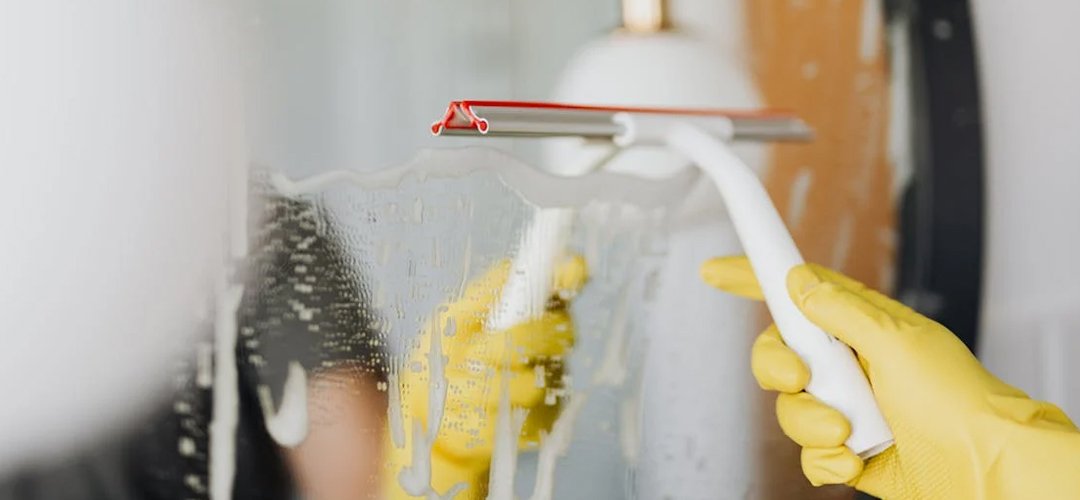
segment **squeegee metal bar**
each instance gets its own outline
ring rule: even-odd
[[[646,114],[656,116],[669,116],[673,119],[688,118],[698,121],[711,118],[730,120],[733,130],[733,139],[745,141],[808,141],[813,135],[811,128],[795,114],[781,111],[746,111],[668,108],[594,106],[537,102],[460,100],[451,102],[443,118],[433,124],[431,130],[434,135],[504,137],[579,137],[598,140],[611,140],[623,132],[622,126],[612,119],[619,113]]]

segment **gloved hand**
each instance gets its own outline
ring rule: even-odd
[[[792,268],[787,281],[790,296],[810,321],[855,349],[879,405],[895,436],[895,446],[865,463],[843,444],[851,430],[848,421],[838,412],[803,391],[811,375],[796,354],[785,346],[774,325],[758,337],[752,348],[752,373],[764,389],[780,391],[775,408],[783,432],[804,448],[801,457],[803,472],[814,485],[847,484],[884,499],[1011,499],[1080,498],[1080,433],[1066,415],[1054,405],[1034,400],[990,374],[955,336],[941,325],[843,275],[812,264]],[[701,267],[704,280],[718,289],[761,301],[761,290],[745,257],[714,258]]]
[[[521,449],[539,445],[541,431],[548,431],[558,415],[562,397],[563,357],[574,343],[574,328],[567,310],[567,302],[583,285],[586,279],[586,267],[583,258],[573,257],[559,267],[555,277],[555,292],[541,317],[501,332],[486,331],[485,325],[506,281],[510,266],[508,262],[498,264],[468,285],[462,297],[436,311],[431,326],[423,332],[398,376],[401,392],[404,443],[400,448],[389,442],[387,452],[391,466],[383,483],[389,499],[428,497],[422,489],[428,484],[441,496],[458,488],[457,499],[482,499],[486,497],[500,403],[505,388],[512,409],[527,411],[518,444]],[[439,368],[432,365],[431,350],[433,340],[437,340],[444,357],[445,402],[441,409],[441,425],[431,445],[430,479],[423,476],[425,451],[414,448],[418,437],[423,440],[429,429],[429,392],[433,376],[437,382]],[[435,393],[440,393],[440,385],[435,385]]]

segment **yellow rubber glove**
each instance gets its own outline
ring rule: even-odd
[[[538,446],[541,432],[548,431],[558,415],[562,398],[563,358],[574,343],[574,328],[567,310],[567,302],[585,283],[587,272],[583,258],[573,257],[559,267],[555,279],[556,292],[542,317],[501,332],[485,331],[487,318],[498,300],[510,268],[509,262],[501,263],[470,283],[459,300],[440,307],[432,319],[432,325],[423,332],[397,377],[401,390],[401,403],[404,438],[400,448],[393,443],[394,429],[389,430],[387,454],[391,466],[383,482],[387,497],[393,499],[426,498],[429,492],[421,490],[428,485],[441,497],[478,500],[486,497],[500,404],[504,394],[504,384],[510,384],[505,393],[514,413],[525,415],[518,445],[520,449]],[[424,439],[428,432],[429,396],[433,375],[438,380],[439,366],[432,367],[432,340],[437,340],[443,354],[443,378],[446,389],[439,430],[431,446],[430,477],[425,477],[425,448],[416,448],[417,438]]]
[[[983,367],[961,341],[941,325],[843,275],[812,264],[795,268],[788,274],[788,292],[803,313],[816,325],[854,348],[872,386],[879,405],[894,434],[895,446],[865,463],[843,444],[851,429],[844,416],[803,391],[811,375],[796,354],[785,346],[774,325],[759,336],[752,349],[752,373],[764,389],[780,391],[776,404],[777,418],[785,434],[804,448],[801,456],[803,472],[814,485],[847,484],[884,499],[1080,499],[1080,433],[1066,415],[1054,405],[1030,399],[1023,392],[1000,381]],[[701,270],[705,282],[723,290],[760,301],[762,293],[746,258],[730,257],[708,260]]]

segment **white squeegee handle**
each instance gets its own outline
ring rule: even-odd
[[[615,120],[623,124],[625,133],[615,141],[621,145],[664,144],[687,157],[701,168],[713,181],[723,198],[739,238],[762,288],[766,303],[785,343],[795,351],[808,366],[812,377],[806,390],[825,403],[837,409],[849,419],[853,430],[845,444],[864,459],[882,452],[893,444],[893,436],[877,405],[871,388],[852,350],[846,345],[821,330],[804,316],[790,298],[786,286],[787,272],[804,261],[782,219],[757,176],[722,140],[730,126],[718,121],[706,127],[684,121],[659,120],[626,114]]]

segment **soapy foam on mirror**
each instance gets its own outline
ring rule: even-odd
[[[593,375],[593,383],[602,386],[620,386],[625,380],[627,373],[627,340],[629,295],[630,287],[628,286],[622,290],[617,307],[613,313],[611,329],[600,365]]]
[[[443,355],[441,345],[443,332],[442,328],[441,315],[437,315],[433,325],[430,348],[428,355],[429,369],[429,384],[428,427],[429,436],[434,438],[437,434],[441,424],[448,385],[445,376],[445,367],[446,357]]]
[[[441,424],[447,389],[444,364],[446,360],[442,353],[441,344],[442,330],[439,326],[441,322],[441,316],[437,315],[432,320],[430,347],[427,357],[428,363],[428,428],[424,430],[419,421],[414,420],[412,432],[412,463],[408,466],[404,467],[398,477],[399,484],[409,494],[415,496],[424,496],[434,493],[431,483],[431,455],[434,442]]]
[[[213,365],[214,347],[212,343],[208,342],[199,342],[196,346],[196,372],[195,383],[197,388],[206,389],[212,387],[214,378]]]
[[[464,294],[468,284],[468,278],[471,272],[472,262],[472,236],[470,234],[466,236],[465,246],[462,259],[462,269],[461,274],[462,278],[459,284],[458,291],[459,296]]]
[[[405,444],[404,428],[402,411],[398,370],[395,368],[390,370],[388,377],[388,416],[392,442],[395,448],[402,449]]]
[[[210,489],[210,498],[216,500],[231,498],[235,470],[236,450],[235,433],[239,419],[238,372],[235,353],[237,336],[237,325],[236,316],[243,294],[243,285],[228,285],[220,284],[219,288],[218,301],[215,322],[215,355],[213,401],[213,419],[210,425],[210,454],[209,461]]]
[[[397,478],[400,485],[405,492],[413,496],[426,496],[431,490],[431,455],[432,441],[418,420],[413,420],[412,439],[412,463],[402,469]]]
[[[644,377],[639,375],[633,395],[623,399],[620,403],[619,414],[620,424],[619,428],[620,446],[624,460],[629,464],[633,465],[637,464],[641,451],[641,403],[644,390]]]
[[[541,208],[574,207],[580,208],[595,202],[616,204],[631,203],[641,208],[667,207],[682,200],[699,175],[692,169],[687,169],[669,178],[657,179],[643,179],[638,176],[601,171],[570,178],[555,176],[532,167],[503,152],[487,148],[473,147],[456,149],[423,150],[411,161],[401,166],[372,172],[361,172],[349,170],[333,170],[300,180],[293,180],[280,173],[271,174],[270,180],[273,187],[284,196],[296,196],[321,192],[340,183],[348,183],[367,189],[385,189],[398,187],[406,178],[457,178],[481,171],[492,171],[508,186],[530,203]]]
[[[516,469],[518,446],[518,439],[527,414],[526,410],[518,408],[511,408],[509,392],[510,380],[510,372],[504,372],[496,425],[494,448],[490,468],[489,479],[488,500],[514,500],[514,478]],[[508,345],[510,337],[506,336]]]
[[[184,436],[179,439],[177,445],[177,450],[180,455],[184,457],[190,457],[196,455],[197,447],[195,441],[191,437]]]
[[[585,392],[576,392],[571,395],[569,402],[553,425],[551,433],[546,436],[539,452],[535,486],[530,500],[551,500],[553,495],[555,466],[559,457],[565,454],[572,440],[574,424],[584,405],[587,398]]]
[[[287,448],[297,447],[306,438],[308,431],[307,392],[307,384],[306,373],[302,365],[294,360],[289,364],[280,407],[275,413],[270,388],[264,385],[260,385],[257,390],[265,421],[266,428],[270,436],[280,445]]]
[[[339,170],[296,181],[279,174],[272,177],[271,182],[285,196],[295,196],[319,192],[342,183],[352,184],[365,189],[395,188],[407,179],[454,178],[482,171],[493,172],[511,189],[528,202],[539,208],[580,208],[588,206],[633,204],[642,208],[658,208],[669,207],[681,200],[698,176],[692,168],[667,179],[642,179],[635,176],[606,172],[594,172],[570,179],[553,176],[528,166],[503,153],[483,148],[422,151],[412,162],[397,168],[367,173]],[[415,496],[438,497],[431,485],[431,450],[441,422],[447,390],[439,332],[435,330],[429,355],[430,369],[428,428],[415,421],[411,430],[412,464],[402,469],[397,479],[405,491]],[[584,403],[584,393],[574,393],[540,450],[534,499],[541,500],[551,499],[556,461],[569,447],[575,421]],[[609,347],[605,365],[598,373],[599,379],[618,384],[625,378],[625,339],[616,339]],[[515,459],[517,435],[513,412],[508,412],[511,431],[496,434],[497,446],[515,452],[494,458],[493,468],[503,471],[513,471],[506,465]],[[398,404],[390,406],[391,434],[396,446],[408,444],[402,423],[400,398]],[[461,289],[466,287],[472,256],[472,248],[465,248]],[[492,478],[495,493],[512,490],[512,479],[500,482],[501,473]],[[527,311],[534,311],[543,304],[531,299]],[[390,249],[384,245],[377,254],[386,259]],[[550,288],[550,272],[540,284]],[[460,484],[444,494],[448,497],[460,489]],[[529,287],[537,286],[534,278]],[[413,219],[417,219],[414,205]],[[471,247],[471,237],[466,244]]]

